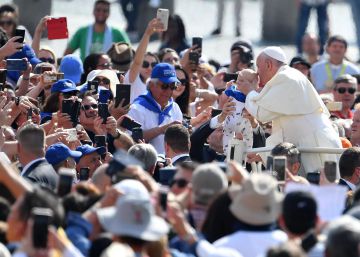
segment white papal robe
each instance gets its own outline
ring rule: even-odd
[[[272,121],[272,134],[266,141],[266,146],[274,146],[281,142],[289,142],[294,144],[298,147],[322,147],[341,148],[341,143],[337,133],[333,128],[329,119],[330,114],[312,84],[301,72],[284,64],[260,92],[252,91],[246,96],[245,108],[257,119],[262,122],[267,122]],[[303,167],[306,172],[312,172],[323,166],[324,161],[329,160],[338,161],[338,156],[331,154],[310,154],[302,153],[301,158]]]

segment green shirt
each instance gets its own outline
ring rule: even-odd
[[[79,29],[78,29],[70,41],[68,47],[74,51],[80,48],[80,56],[82,60],[84,60],[86,56],[86,47],[88,28],[90,26],[86,26]],[[100,33],[93,31],[92,42],[92,44],[90,48],[90,53],[97,53],[102,52],[105,31]],[[111,27],[112,35],[112,42],[125,42],[130,43],[130,41],[126,33],[113,27]]]

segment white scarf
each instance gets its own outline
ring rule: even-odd
[[[104,35],[104,39],[103,43],[102,52],[106,53],[107,51],[111,46],[113,40],[112,39],[112,31],[110,27],[106,25]],[[94,25],[89,25],[87,34],[86,47],[85,56],[87,56],[90,54],[91,44],[92,46],[93,29]]]

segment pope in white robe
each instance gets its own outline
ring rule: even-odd
[[[241,91],[247,95],[245,103],[245,108],[257,119],[262,122],[267,122],[272,121],[272,134],[266,141],[266,146],[274,146],[281,142],[289,142],[294,144],[298,147],[318,147],[341,148],[341,143],[338,135],[333,128],[329,119],[330,114],[315,89],[311,83],[301,72],[286,65],[286,56],[280,47],[268,47],[261,52],[257,60],[257,64],[260,81],[264,86],[262,90],[258,93],[252,85],[243,85]],[[325,161],[330,160],[337,161],[338,157],[333,154],[300,153],[303,167],[306,172],[313,172],[322,167]]]

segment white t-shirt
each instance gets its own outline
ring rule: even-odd
[[[235,249],[245,257],[252,257],[261,256],[265,254],[267,250],[271,247],[287,241],[287,235],[283,231],[277,230],[272,231],[239,231],[232,234],[228,236],[221,238],[213,243],[215,247],[222,247]]]
[[[183,116],[181,111],[177,103],[173,102],[173,107],[171,111],[170,109],[169,116],[165,116],[164,121],[160,124],[158,124],[158,114],[147,109],[139,104],[132,104],[128,115],[133,119],[142,125],[143,132],[144,131],[170,123],[176,121],[182,122]],[[165,154],[164,143],[164,136],[165,135],[161,134],[146,143],[152,144],[157,151],[158,154]]]
[[[131,85],[130,96],[130,103],[131,103],[139,96],[147,93],[147,88],[145,83],[143,83],[140,77],[140,75],[139,73],[133,83],[130,83],[129,78],[129,70],[125,75],[124,82],[125,84],[129,84]]]

